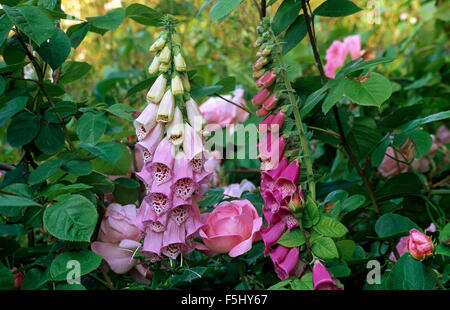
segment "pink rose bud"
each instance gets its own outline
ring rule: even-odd
[[[264,104],[263,103],[269,95],[270,93],[268,89],[264,88],[263,88],[259,90],[257,94],[253,97],[252,101],[253,105],[258,106],[262,104]]]
[[[259,108],[256,112],[257,116],[260,117],[264,117],[270,113],[270,111],[265,110],[264,107]]]
[[[268,87],[272,85],[275,80],[276,80],[277,76],[273,71],[270,71],[270,72],[261,77],[256,81],[256,85],[258,88],[263,87]]]
[[[318,261],[316,261],[313,267],[312,273],[313,279],[313,286],[314,290],[338,290],[338,286],[334,281],[325,266]]]
[[[219,204],[211,213],[207,214],[206,224],[199,230],[199,234],[207,248],[214,253],[228,253],[230,257],[235,257],[245,253],[251,249],[253,241],[257,240],[259,236],[259,232],[262,226],[262,219],[258,214],[254,206],[247,200],[235,200],[230,202],[226,201]]]
[[[14,284],[13,289],[15,290],[19,290],[22,284],[24,278],[24,274],[21,272],[19,272],[14,274]],[[11,272],[13,272],[17,270],[16,266],[11,269]]]
[[[270,96],[264,101],[263,106],[265,110],[269,111],[273,110],[276,106],[279,100],[279,99],[277,96],[277,94],[273,94]]]
[[[408,242],[408,250],[411,255],[415,258],[419,260],[423,260],[427,256],[432,255],[434,247],[430,237],[416,229],[411,229]]]

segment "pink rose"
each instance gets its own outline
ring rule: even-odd
[[[405,161],[402,155],[397,152],[396,153],[392,147],[388,147],[386,151],[386,154],[382,162],[378,168],[378,170],[384,177],[389,178],[393,177],[395,175],[408,171],[409,167],[408,165],[400,162],[398,162],[393,158],[396,158],[401,161]]]
[[[361,39],[360,35],[353,35],[345,38],[343,42],[347,49],[348,53],[350,53],[352,60],[354,60],[360,57],[362,57],[365,52],[365,51],[361,49]]]
[[[330,78],[335,78],[335,72],[337,68],[343,66],[347,53],[347,49],[344,43],[336,40],[331,45],[326,52],[326,63],[324,68],[326,76]]]
[[[432,254],[434,247],[430,237],[416,229],[411,229],[408,242],[408,250],[411,255],[415,258],[419,260],[423,260],[427,256]]]
[[[98,240],[103,242],[116,243],[120,242],[125,239],[139,241],[141,237],[141,232],[134,224],[136,216],[136,208],[133,204],[122,206],[116,203],[114,203],[109,205],[103,218],[100,228]]]
[[[24,278],[24,274],[21,272],[19,272],[14,274],[14,284],[13,289],[15,290],[19,290],[22,284]],[[13,272],[17,270],[16,266],[11,269],[11,272]]]
[[[450,143],[450,132],[445,125],[443,125],[438,128],[436,135],[441,144],[445,144],[443,145]]]
[[[236,257],[250,250],[253,242],[259,238],[259,232],[262,226],[262,219],[258,214],[254,206],[247,200],[237,200],[229,202],[222,202],[210,213],[206,215],[206,224],[200,229],[199,233],[205,245],[211,252],[218,253],[228,253],[230,257]]]
[[[243,192],[247,191],[251,192],[255,190],[256,188],[254,184],[246,179],[243,179],[238,185],[238,183],[227,185],[229,186],[224,187],[224,195],[230,196],[231,197],[240,198]]]

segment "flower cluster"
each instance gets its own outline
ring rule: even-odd
[[[348,55],[350,55],[351,59],[354,60],[361,57],[365,54],[365,50],[361,50],[361,39],[360,35],[353,35],[345,38],[343,42],[336,40],[329,47],[326,52],[326,63],[324,69],[326,76],[330,78],[334,78],[336,71],[339,67],[343,66]]]
[[[167,18],[164,31],[160,33],[150,49],[155,56],[149,68],[149,74],[159,74],[147,95],[147,106],[135,121],[136,134],[139,141],[134,148],[143,160],[143,167],[136,175],[146,186],[146,195],[137,213],[136,225],[144,235],[144,241],[140,254],[149,258],[152,263],[165,257],[176,259],[179,254],[187,254],[195,248],[194,238],[202,225],[199,209],[197,203],[207,188],[213,171],[209,167],[208,160],[216,161],[204,148],[205,127],[207,123],[194,99],[190,95],[190,85],[180,43],[173,29],[174,21]]]
[[[258,116],[267,116],[258,126],[258,132],[262,138],[258,146],[258,157],[261,161],[261,182],[260,191],[265,202],[263,212],[268,225],[261,230],[261,236],[265,245],[265,253],[269,253],[274,265],[278,277],[283,280],[291,276],[300,276],[306,266],[299,258],[299,247],[290,248],[277,244],[278,239],[288,230],[298,227],[299,223],[289,207],[301,207],[303,203],[303,194],[301,188],[297,186],[300,173],[300,165],[297,160],[289,161],[284,152],[286,141],[279,133],[284,123],[286,115],[282,108],[276,109],[280,92],[269,94],[275,89],[282,90],[282,83],[275,85],[277,74],[281,77],[285,72],[277,67],[277,59],[280,55],[279,45],[275,42],[276,38],[268,33],[270,26],[268,20],[264,19],[258,27],[261,37],[257,39],[256,45],[260,47],[257,55],[258,59],[253,66],[257,87],[261,88],[257,95],[252,100],[253,104],[263,106],[257,111]]]

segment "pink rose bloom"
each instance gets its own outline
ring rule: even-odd
[[[21,272],[19,272],[14,274],[14,284],[13,289],[15,290],[19,290],[22,284],[24,278],[24,274]],[[13,272],[18,269],[15,267],[14,267],[11,270],[11,272]]]
[[[419,260],[423,260],[427,256],[432,254],[434,247],[430,237],[416,229],[411,229],[408,242],[408,250],[411,255],[415,258]]]
[[[138,260],[133,258],[137,248],[139,248],[141,244],[137,241],[131,240],[124,240],[119,243],[113,243],[101,242],[97,241],[92,243],[91,246],[92,251],[97,254],[103,256],[104,259],[108,264],[113,271],[118,274],[123,274],[131,270],[138,262]]]
[[[450,132],[445,125],[443,125],[438,128],[436,135],[440,143],[445,144],[443,145],[450,143]]]
[[[361,39],[360,35],[353,35],[345,38],[343,42],[347,49],[348,53],[350,53],[352,61],[360,57],[362,57],[365,52],[365,51],[361,49]]]
[[[231,125],[237,123],[242,123],[249,117],[248,113],[232,104],[218,97],[212,97],[199,106],[200,111],[205,118],[209,124],[216,124],[225,129],[227,125]],[[234,98],[230,95],[224,95],[223,97],[241,106],[245,106],[246,103],[243,97],[244,91],[243,89],[236,89],[234,93]]]
[[[339,290],[338,286],[333,279],[328,271],[325,266],[318,261],[316,261],[313,267],[312,273],[313,279],[313,284],[314,290]],[[340,289],[343,290],[343,288]]]
[[[206,224],[200,229],[199,233],[207,249],[215,253],[228,253],[230,257],[235,257],[245,253],[251,249],[253,241],[256,241],[259,237],[259,232],[262,226],[262,219],[258,214],[254,206],[247,200],[237,200],[229,202],[226,201],[221,203],[210,213],[206,214]]]
[[[331,45],[326,52],[326,63],[324,68],[326,76],[330,78],[335,78],[335,72],[337,68],[343,66],[347,55],[347,49],[344,43],[336,40]]]
[[[240,198],[243,192],[247,191],[251,192],[255,190],[256,188],[254,184],[246,179],[243,179],[239,184],[237,183],[231,184],[225,187],[224,188],[224,195],[230,196],[231,197]]]
[[[388,147],[386,151],[386,154],[382,162],[378,168],[378,170],[384,177],[389,178],[393,177],[395,175],[408,171],[409,167],[408,165],[400,162],[398,162],[392,158],[391,157],[397,158],[401,161],[405,161],[404,160],[403,156],[397,152],[396,153],[392,147]],[[400,171],[399,169],[400,166]]]
[[[133,224],[136,217],[136,208],[133,204],[122,206],[118,203],[114,203],[109,205],[103,218],[100,228],[98,240],[103,242],[116,243],[126,239],[139,241],[141,237],[141,231]]]
[[[405,253],[408,251],[408,245],[410,236],[405,236],[400,238],[399,242],[396,246],[397,251],[400,257]],[[425,229],[425,232],[429,231],[430,232],[435,232],[436,230],[434,223],[431,223],[429,227]],[[397,261],[393,252],[390,253],[389,259],[393,261]]]

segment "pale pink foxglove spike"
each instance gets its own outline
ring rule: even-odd
[[[154,211],[159,216],[164,213],[170,210],[171,206],[172,194],[173,194],[171,188],[172,182],[165,182],[159,185],[155,180],[152,186],[150,194],[144,199],[148,199],[149,203]]]
[[[176,259],[177,257],[181,252],[182,246],[183,248],[183,243],[174,243],[162,248],[161,252],[166,256],[172,259]]]
[[[274,186],[276,180],[279,176],[284,170],[287,166],[288,162],[287,158],[283,156],[283,157],[275,169],[264,171],[261,172],[261,188],[264,189],[272,190]]]
[[[179,226],[186,222],[186,221],[189,216],[189,210],[191,207],[191,205],[184,203],[186,204],[180,204],[172,209],[171,212],[170,217],[171,221],[173,221]]]
[[[153,157],[153,160],[149,167],[155,182],[159,184],[169,181],[172,177],[173,166],[175,158],[175,146],[165,138],[160,142],[157,148]]]
[[[143,216],[143,223],[154,231],[156,232],[160,232],[165,231],[166,228],[169,215],[169,212],[161,213],[163,214],[158,215],[149,203],[147,207],[147,211]]]
[[[256,106],[259,106],[263,104],[265,100],[269,97],[270,93],[270,92],[267,88],[263,88],[258,91],[258,92],[252,99],[252,104]]]
[[[134,121],[134,126],[136,130],[136,135],[139,141],[142,141],[153,128],[155,127],[156,123],[156,118],[158,107],[157,105],[150,102],[151,103],[148,103],[146,107],[141,113],[138,118],[137,117]]]
[[[183,142],[184,136],[184,123],[183,116],[181,110],[177,107],[176,106],[174,116],[172,122],[168,125],[167,134],[168,138],[171,143],[175,145],[179,145]]]
[[[171,82],[171,86],[172,94],[175,95],[180,95],[184,94],[184,91],[183,84],[182,80],[178,74],[175,74],[172,78]]]
[[[146,228],[146,224],[144,220],[146,217],[147,212],[151,209],[151,207],[146,199],[144,199],[141,204],[137,211],[137,214],[135,219],[133,223],[141,232],[145,232]]]
[[[185,200],[176,195],[173,195],[172,202],[172,210],[180,206],[189,205],[189,206],[192,205],[193,201],[193,199],[191,198]]]
[[[145,167],[139,172],[135,173],[136,177],[140,180],[150,188],[153,181],[153,177],[151,173]]]
[[[274,82],[276,80],[277,76],[273,71],[270,71],[270,72],[259,78],[256,82],[256,86],[259,88],[263,87],[267,87],[271,86]]]
[[[146,137],[135,145],[135,152],[139,154],[142,158],[144,165],[151,162],[154,154],[158,146],[162,140],[164,135],[164,124],[157,124]]]
[[[300,173],[300,167],[299,162],[295,160],[290,163],[280,175],[277,179],[275,183],[275,187],[280,193],[282,199],[291,196],[296,190],[299,177]]]
[[[192,97],[185,103],[186,105],[186,109],[189,123],[196,132],[200,133],[204,129],[207,124],[207,122],[205,118],[202,114],[198,106],[198,105]]]
[[[167,123],[172,121],[175,109],[175,101],[174,96],[171,91],[172,90],[168,89],[162,98],[162,99],[159,105],[156,120],[158,122]]]
[[[161,251],[163,239],[164,232],[156,232],[152,230],[152,229],[148,227],[144,239],[142,250],[144,252],[153,253],[159,256],[161,256]]]
[[[172,188],[175,195],[185,200],[191,198],[197,186],[196,181],[195,183],[192,167],[189,161],[184,153],[180,151],[176,156],[173,172],[173,183]]]
[[[199,184],[199,185],[195,191],[192,197],[197,200],[202,198],[202,197],[205,192],[209,187],[209,184]]]
[[[200,172],[203,170],[203,166],[205,158],[204,159],[205,153],[204,155],[205,150],[203,144],[201,136],[196,132],[194,130],[189,124],[185,123],[185,131],[183,145],[183,149],[187,157],[190,161],[194,172]]]
[[[294,273],[295,273],[298,262],[299,254],[299,248],[297,247],[293,247],[295,248],[290,248],[288,254],[287,252],[286,256],[282,262],[275,264],[274,263],[276,273],[281,280],[284,280]]]
[[[279,239],[284,232],[285,232],[287,228],[285,223],[283,221],[279,221],[271,227],[269,228],[265,228],[261,230],[261,236],[266,248],[269,248],[276,244]]]
[[[194,175],[194,179],[195,183],[199,184],[208,184],[213,174],[212,172],[209,172],[205,170],[199,173],[195,172]]]
[[[313,284],[314,290],[338,290],[338,286],[332,278],[330,274],[324,265],[317,260],[314,265],[312,270]]]
[[[185,229],[184,225],[180,225],[171,217],[168,222],[166,231],[164,232],[163,241],[163,247],[166,247],[172,244],[177,244],[186,242],[185,241]]]
[[[153,103],[158,104],[161,100],[164,94],[167,82],[167,81],[163,74],[160,74],[152,86],[147,94],[147,101]]]
[[[187,219],[185,223],[186,234],[186,238],[190,238],[193,237],[198,234],[198,230],[199,231],[202,226],[203,228],[204,223],[202,220],[200,212],[197,204],[192,204],[188,210],[189,217]]]

